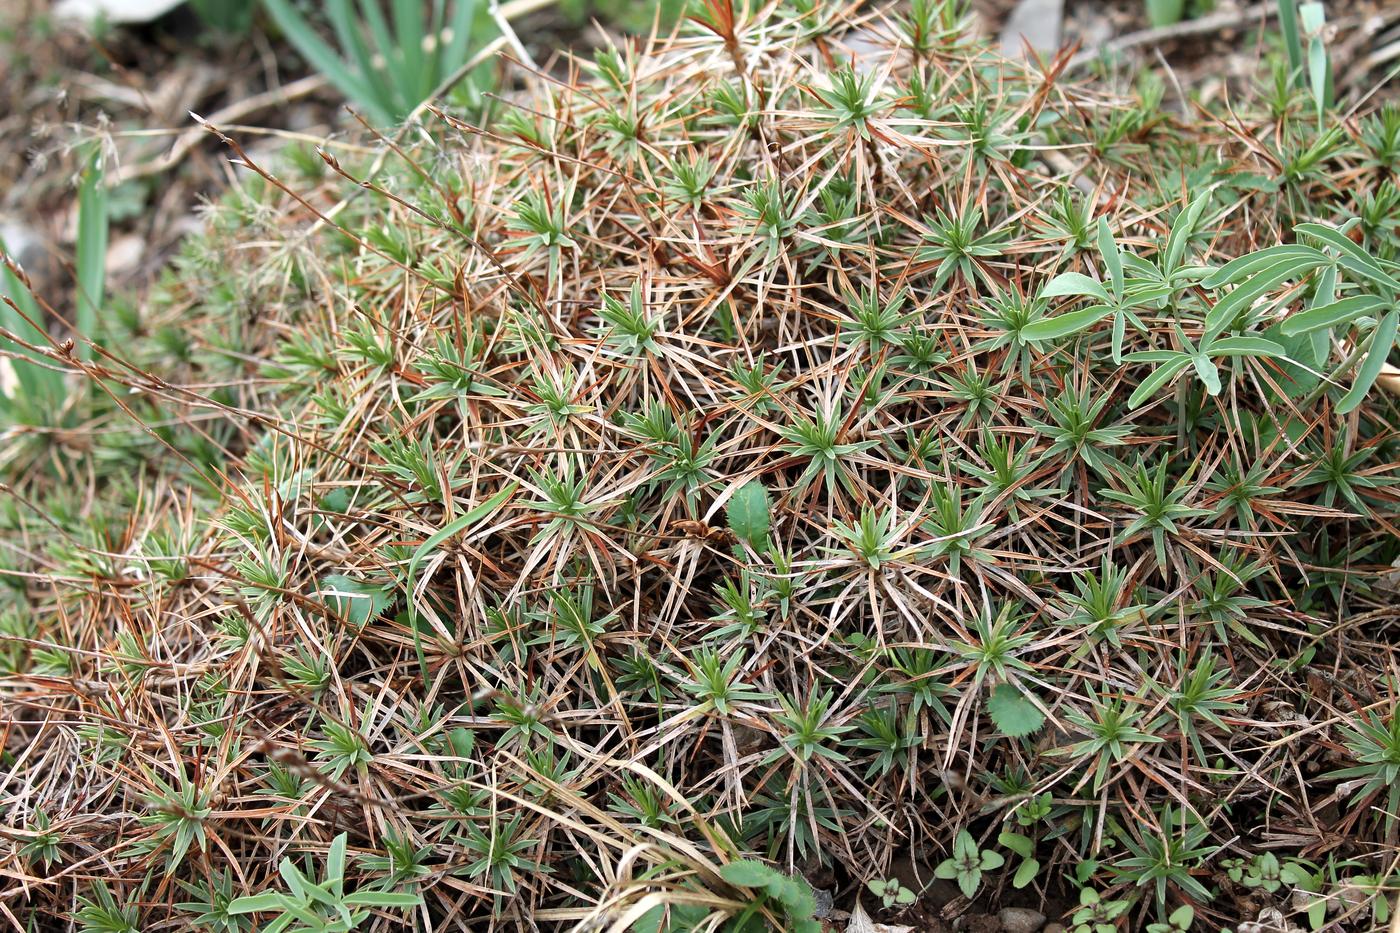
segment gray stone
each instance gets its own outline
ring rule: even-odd
[[[59,0],[54,9],[55,19],[62,22],[89,24],[99,20],[112,24],[123,24],[147,22],[157,18],[180,4],[184,0]]]
[[[1006,22],[1000,37],[1001,53],[1008,58],[1021,58],[1026,41],[1036,52],[1051,53],[1059,50],[1063,12],[1063,0],[1021,0]]]
[[[42,238],[29,227],[18,220],[0,216],[0,242],[11,257],[22,267],[32,269],[39,261],[44,251]]]
[[[1035,933],[1040,930],[1045,923],[1046,917],[1038,911],[1029,908],[1009,907],[1001,910],[997,916],[1005,933]]]

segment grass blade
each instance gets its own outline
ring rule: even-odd
[[[1296,0],[1277,0],[1280,25],[1289,62],[1290,74],[1301,88],[1304,79],[1304,57],[1300,34]]]
[[[402,71],[399,89],[404,102],[411,101],[413,106],[431,91],[431,84],[426,71],[427,61],[423,47],[426,31],[421,0],[393,0],[394,23]]]
[[[265,6],[280,30],[309,64],[324,75],[347,98],[358,102],[368,110],[374,120],[390,123],[391,117],[384,109],[379,97],[369,82],[370,74],[358,75],[349,68],[339,55],[320,37],[312,26],[288,0],[263,0]],[[341,23],[336,15],[344,0],[328,4],[327,12],[340,35]],[[347,39],[343,34],[339,37],[343,43]]]
[[[76,353],[81,360],[91,359],[91,348],[80,338],[95,339],[98,311],[104,300],[106,258],[109,228],[106,191],[100,152],[95,145],[88,157],[80,182],[78,212],[78,231],[76,255],[77,293],[75,324],[78,335]]]

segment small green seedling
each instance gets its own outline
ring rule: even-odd
[[[1119,919],[1131,908],[1131,902],[1126,900],[1104,901],[1094,889],[1085,888],[1080,890],[1079,907],[1072,916],[1071,933],[1117,933]]]
[[[998,843],[1021,857],[1022,861],[1013,876],[1012,885],[1018,889],[1023,888],[1035,878],[1041,867],[1039,862],[1034,856],[1034,840],[1028,836],[1002,831],[998,837]]]
[[[880,898],[882,905],[887,909],[908,907],[914,903],[917,896],[913,890],[906,887],[896,878],[888,879],[873,879],[867,882],[867,887],[876,897]]]
[[[938,865],[934,873],[937,878],[945,880],[956,880],[959,888],[965,896],[972,898],[981,885],[983,873],[1001,868],[1004,863],[1004,856],[992,850],[980,850],[975,840],[966,830],[961,830],[955,838],[953,856]]]
[[[1182,905],[1172,912],[1165,923],[1152,923],[1147,926],[1147,933],[1188,933],[1194,920],[1194,909],[1189,905]]]

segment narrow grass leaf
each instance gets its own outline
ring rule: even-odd
[[[78,211],[78,232],[76,254],[77,294],[75,324],[78,334],[76,353],[81,360],[91,359],[91,348],[84,341],[95,339],[99,310],[104,301],[107,248],[109,227],[108,202],[100,151],[94,146],[87,159],[80,183]]]

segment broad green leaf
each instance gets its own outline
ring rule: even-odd
[[[1027,858],[1021,864],[1013,877],[1012,882],[1014,888],[1021,889],[1028,885],[1039,873],[1040,867],[1038,860]]]
[[[405,80],[399,86],[420,100],[429,93],[431,89],[424,44],[427,34],[423,4],[399,1],[390,5],[395,18],[395,27]]]
[[[1044,714],[1014,686],[1007,683],[997,685],[992,691],[987,703],[988,712],[993,722],[1001,732],[1009,737],[1016,738],[1032,734],[1041,728],[1044,722]]]
[[[34,297],[18,276],[13,273],[8,265],[0,260],[0,296],[7,296],[18,307],[19,311],[0,300],[0,324],[11,332],[37,346],[45,346],[48,342],[47,335],[39,328],[45,318]],[[20,389],[39,399],[47,400],[46,404],[59,405],[63,393],[64,378],[62,373],[43,366],[30,364],[16,358],[13,363]],[[0,239],[0,253],[9,255],[4,242]],[[29,351],[15,347],[15,351],[29,355]]]
[[[1283,377],[1280,381],[1280,388],[1291,398],[1301,398],[1314,389],[1320,381],[1320,374],[1324,367],[1328,348],[1324,345],[1320,352],[1309,335],[1290,337],[1284,335],[1280,324],[1276,324],[1265,331],[1265,337],[1278,343],[1283,349],[1283,355],[1278,358]]]
[[[458,0],[453,9],[451,25],[451,38],[443,52],[444,70],[459,68],[458,62],[465,64],[468,60],[467,52],[473,31],[475,15],[480,4],[474,0]]]
[[[1195,353],[1190,358],[1197,375],[1205,386],[1209,394],[1213,396],[1220,393],[1222,386],[1218,368],[1205,353]]]
[[[1041,297],[1046,298],[1076,296],[1088,296],[1095,297],[1106,303],[1111,302],[1111,297],[1101,284],[1088,276],[1078,272],[1065,272],[1056,276],[1048,282],[1040,292]]]
[[[1342,415],[1356,408],[1370,390],[1381,372],[1395,341],[1397,326],[1400,322],[1400,309],[1392,309],[1381,320],[1372,334],[1369,351],[1358,372],[1356,380],[1351,388],[1339,402],[1336,411]]]
[[[357,101],[371,110],[370,118],[383,123],[392,122],[392,115],[376,100],[380,96],[375,93],[365,76],[354,73],[325,41],[289,0],[263,0],[263,5],[284,35],[304,58],[347,98]],[[336,24],[336,17],[332,16],[332,22]]]
[[[409,908],[417,906],[422,903],[422,899],[419,895],[406,893],[359,890],[345,896],[343,901],[346,905],[373,907],[398,907]]]
[[[1300,33],[1296,0],[1278,0],[1277,7],[1279,18],[1279,24],[1288,58],[1289,73],[1296,81],[1301,82],[1303,78],[1303,51]]]
[[[1181,20],[1185,11],[1185,0],[1144,0],[1150,26],[1159,28],[1173,25]]]
[[[1125,361],[1131,363],[1161,363],[1176,359],[1183,355],[1182,351],[1165,349],[1161,350],[1136,351],[1125,355]]]
[[[1176,358],[1161,365],[1142,382],[1132,394],[1128,403],[1130,408],[1137,408],[1175,377],[1191,363],[1191,358],[1184,353]]]
[[[1322,2],[1304,2],[1298,8],[1299,18],[1304,30],[1312,36],[1308,44],[1308,69],[1310,86],[1315,103],[1315,107],[1319,120],[1329,101],[1330,72],[1326,47],[1321,35],[1325,22],[1325,9]]]
[[[1246,357],[1280,357],[1285,355],[1284,347],[1273,341],[1262,337],[1250,335],[1241,335],[1220,339],[1211,344],[1208,351],[1211,356]]]
[[[1174,294],[1176,290],[1174,286],[1163,283],[1130,281],[1121,304],[1122,307],[1138,307],[1155,304],[1161,300]]]
[[[1165,254],[1164,271],[1169,275],[1173,274],[1180,266],[1190,239],[1194,232],[1204,209],[1209,202],[1212,191],[1206,190],[1196,195],[1187,207],[1180,212],[1173,224],[1168,236]]]
[[[1385,306],[1386,302],[1373,295],[1356,295],[1318,307],[1313,307],[1292,315],[1282,322],[1281,328],[1283,333],[1290,337],[1353,322],[1372,311]]]
[[[1344,267],[1382,285],[1393,293],[1400,290],[1400,283],[1393,278],[1368,254],[1337,229],[1320,223],[1304,223],[1295,226],[1295,233],[1313,238],[1337,249],[1341,254],[1340,261]]]
[[[1021,329],[1021,339],[1028,341],[1044,341],[1058,339],[1084,330],[1114,311],[1112,307],[1105,305],[1093,305],[1086,308],[1032,322]]]
[[[1201,283],[1203,287],[1214,289],[1241,281],[1274,264],[1285,261],[1309,261],[1326,262],[1326,256],[1317,250],[1303,245],[1290,244],[1270,247],[1242,256],[1225,264],[1204,278]]]
[[[998,834],[998,843],[1008,849],[1025,858],[1030,856],[1034,847],[1033,839],[1020,834],[1003,831]]]
[[[1312,259],[1293,259],[1281,261],[1261,270],[1255,275],[1238,285],[1225,297],[1217,302],[1206,315],[1204,341],[1209,342],[1229,327],[1236,317],[1260,298],[1272,291],[1287,280],[1299,278],[1324,263],[1324,259],[1319,257]]]
[[[1111,358],[1115,366],[1122,364],[1122,347],[1125,334],[1127,313],[1120,310],[1114,314],[1111,331]]]
[[[307,890],[310,885],[309,881],[289,858],[283,858],[278,865],[278,871],[296,899],[304,901],[308,898]]]
[[[756,550],[761,550],[771,525],[771,504],[768,493],[762,481],[755,479],[749,481],[734,492],[726,506],[726,512],[729,528],[736,536],[750,544]]]
[[[339,885],[344,876],[344,871],[348,845],[347,833],[342,832],[333,839],[328,851],[326,866],[326,877],[329,884]]]
[[[279,910],[283,904],[285,896],[277,892],[265,892],[260,894],[240,897],[229,902],[227,910],[229,914],[241,914]]]

